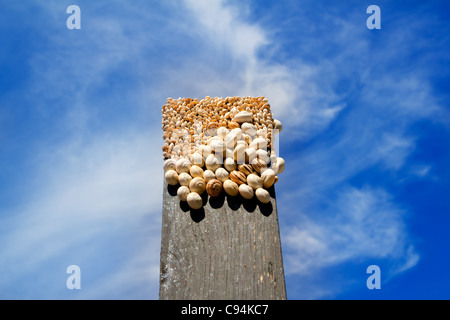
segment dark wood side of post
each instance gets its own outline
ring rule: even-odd
[[[203,209],[191,210],[186,203],[180,202],[176,194],[177,187],[170,187],[165,182],[163,193],[163,206],[160,269],[160,299],[212,300],[225,299],[236,300],[249,299],[286,299],[286,293],[276,201],[274,187],[270,191],[272,196],[270,204],[263,204],[256,200],[246,200],[239,196],[235,197],[224,196],[217,198],[208,197],[206,193],[203,194],[204,204]]]

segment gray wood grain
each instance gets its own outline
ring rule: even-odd
[[[211,198],[204,193],[204,207],[199,210],[192,210],[176,196],[176,189],[165,184],[163,192],[163,206],[160,269],[160,299],[180,300],[223,299],[239,300],[266,299],[286,299],[286,292],[275,193],[274,189],[270,190],[272,197],[270,204],[264,205],[256,200],[246,200],[241,197],[229,197]]]

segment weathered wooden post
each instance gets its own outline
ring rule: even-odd
[[[273,138],[267,129],[281,129],[281,124],[272,118],[269,104],[265,98],[206,98],[200,101],[189,99],[169,99],[163,108],[163,127],[166,144],[163,148],[165,161],[165,181],[164,185],[160,267],[160,299],[196,300],[205,299],[286,299],[286,293],[274,183],[278,180],[277,173],[281,173],[284,168],[284,159],[275,156],[272,146]],[[233,159],[216,164],[217,155],[224,159]],[[245,145],[243,153],[239,155],[239,144]],[[185,196],[193,192],[200,199]],[[210,171],[215,172],[214,178],[209,176]],[[191,161],[182,165],[186,157]],[[229,129],[226,134],[220,127]]]

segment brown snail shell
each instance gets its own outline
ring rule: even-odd
[[[206,186],[206,191],[209,196],[213,197],[217,197],[222,193],[223,189],[222,181],[221,183],[218,179],[213,179],[209,181]]]
[[[262,160],[258,158],[256,158],[252,160],[251,164],[254,170],[259,173],[263,172],[266,168],[267,170],[267,164]]]
[[[233,170],[229,175],[230,179],[234,182],[239,185],[241,184],[245,184],[247,182],[247,178],[246,178],[245,174],[239,171]]]
[[[253,169],[251,165],[247,164],[239,164],[238,167],[238,171],[242,172],[243,173],[247,176],[253,172]]]

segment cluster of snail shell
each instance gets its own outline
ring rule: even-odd
[[[203,202],[201,195],[205,192],[211,197],[218,197],[224,192],[230,196],[236,196],[240,195],[245,199],[251,199],[255,197],[262,203],[270,203],[270,195],[268,190],[278,181],[278,174],[283,172],[285,164],[284,159],[277,156],[274,149],[272,149],[274,134],[281,132],[282,126],[281,122],[273,119],[267,99],[263,97],[239,97],[213,98],[207,97],[201,100],[186,98],[168,99],[162,110],[163,116],[162,125],[164,142],[163,151],[165,179],[169,185],[178,186],[177,195],[181,201],[186,201],[191,209],[201,209]]]

